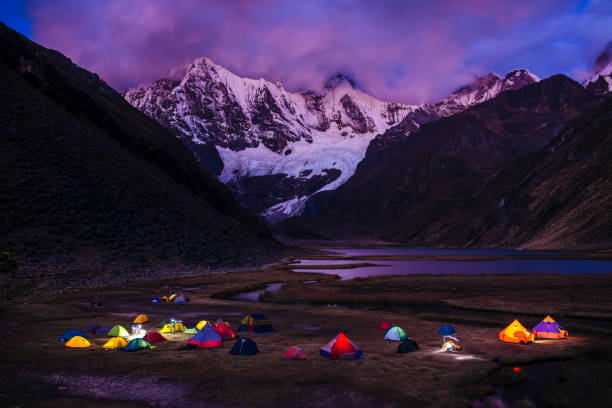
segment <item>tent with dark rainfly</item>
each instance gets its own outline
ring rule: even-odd
[[[106,335],[111,329],[112,328],[108,325],[106,325],[98,328],[93,331],[95,335]]]
[[[386,331],[390,329],[391,328],[391,324],[387,321],[384,321],[379,325],[379,329],[382,330]]]
[[[202,329],[197,332],[192,338],[188,340],[188,344],[193,344],[201,348],[207,348],[222,347],[222,341],[221,337],[214,329],[210,324],[206,324]]]
[[[88,337],[80,331],[75,329],[72,329],[67,331],[57,340],[64,342],[68,341],[74,337],[79,336],[84,338]]]
[[[416,351],[418,348],[418,344],[413,340],[409,338],[400,343],[397,348],[397,353],[406,353]]]
[[[227,322],[217,323],[217,322],[213,324],[213,326],[214,330],[220,335],[223,340],[228,340],[235,339],[235,334]]]
[[[286,351],[282,357],[283,360],[307,360],[309,359],[306,355],[303,350],[296,346],[292,346]]]
[[[91,332],[92,333],[97,329],[101,327],[99,323],[95,322],[91,324],[83,327],[82,326],[81,330],[83,333],[87,333]]]
[[[126,340],[124,338],[120,337],[113,337],[107,341],[103,346],[104,349],[119,349],[124,347],[128,344]]]
[[[504,342],[516,343],[527,344],[532,343],[535,339],[535,335],[527,330],[518,320],[514,320],[512,323],[499,333],[499,339]]]
[[[68,340],[65,344],[65,346],[69,348],[86,348],[91,346],[91,343],[85,338],[81,336],[75,336]]]
[[[155,331],[150,331],[142,338],[146,341],[151,344],[154,344],[164,342],[168,340],[161,334]]]
[[[568,337],[568,331],[561,326],[550,316],[546,316],[546,318],[532,329],[532,333],[539,339],[559,339],[563,338]]]
[[[249,314],[243,318],[237,332],[242,333],[249,333],[262,334],[275,333],[267,318],[262,314]]]
[[[248,356],[257,354],[259,351],[256,343],[252,339],[243,337],[236,341],[236,342],[232,347],[229,354],[236,355],[244,355]]]
[[[342,333],[340,333],[323,347],[320,350],[320,355],[331,360],[346,359],[358,359],[363,358],[362,350],[354,343],[348,339],[346,335]]]
[[[115,325],[117,326],[113,326],[107,333],[107,336],[112,337],[120,336],[121,337],[129,337],[129,333],[126,328],[120,325]]]
[[[396,341],[403,341],[407,339],[408,339],[408,337],[405,332],[401,327],[397,326],[392,326],[386,333],[384,337],[385,340]]]
[[[136,338],[131,341],[124,347],[120,350],[129,352],[136,351],[146,349],[148,349],[152,347],[150,343],[149,343],[145,340],[141,338]]]
[[[450,325],[444,325],[439,330],[437,335],[446,336],[452,335],[457,333],[454,327]]]

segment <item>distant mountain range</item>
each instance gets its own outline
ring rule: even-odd
[[[11,251],[16,259],[45,273],[61,272],[58,276],[71,277],[65,273],[70,265],[78,265],[79,277],[105,270],[115,270],[114,278],[119,278],[126,265],[140,265],[137,273],[148,274],[148,262],[214,268],[256,264],[279,257],[281,247],[261,221],[236,202],[227,188],[215,178],[171,132],[133,107],[96,75],[80,68],[56,51],[45,49],[0,23],[0,104],[0,130],[2,137],[0,148],[0,220],[3,230],[0,236],[0,249]],[[128,273],[122,277],[129,280],[133,276]],[[61,278],[52,280],[61,286]]]
[[[523,69],[510,72],[504,78],[490,72],[436,104],[410,105],[380,101],[356,88],[352,79],[340,74],[329,79],[322,93],[291,93],[278,83],[239,77],[206,58],[200,58],[192,63],[148,84],[133,88],[123,93],[127,101],[168,128],[194,152],[200,161],[229,186],[237,200],[250,210],[275,222],[287,217],[301,214],[308,199],[317,192],[336,189],[351,177],[373,138],[400,123],[403,133],[410,133],[425,123],[460,112],[469,107],[487,100],[506,90],[517,89],[540,79]]]

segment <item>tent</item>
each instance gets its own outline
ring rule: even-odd
[[[86,348],[91,346],[91,343],[85,338],[81,336],[73,336],[71,339],[66,342],[65,346],[71,348]]]
[[[103,346],[104,349],[118,349],[127,346],[127,342],[124,338],[116,336],[118,337],[113,337],[106,342]]]
[[[532,333],[534,334],[536,338],[547,339],[558,339],[568,337],[568,331],[561,326],[550,316],[546,316],[546,318],[532,329]]]
[[[186,334],[196,334],[198,331],[198,329],[194,327],[192,328],[186,328],[185,332],[184,330],[183,333]]]
[[[120,325],[116,325],[109,330],[107,334],[110,337],[114,337],[118,336],[123,337],[129,337],[129,333],[126,328]]]
[[[303,350],[296,346],[292,346],[286,351],[282,357],[283,360],[309,360],[309,359],[303,351]]]
[[[181,296],[177,296],[174,300],[174,303],[185,303],[185,299]]]
[[[235,336],[236,337],[234,332],[229,325],[225,322],[221,324],[216,323],[212,325],[214,326],[213,327],[216,332],[221,336],[223,340],[228,340],[235,339]]]
[[[96,329],[93,331],[95,335],[105,335],[109,332],[111,328],[109,325],[105,325]]]
[[[499,333],[499,339],[504,342],[516,343],[520,343],[525,344],[532,343],[535,339],[535,335],[527,330],[518,320],[514,320],[512,323]]]
[[[441,349],[443,351],[457,351],[461,350],[461,346],[454,341],[450,339],[448,339],[442,344]]]
[[[169,300],[167,296],[162,296],[161,301],[164,302],[168,302]]]
[[[136,338],[131,341],[124,347],[120,350],[125,351],[136,351],[150,348],[152,347],[150,343],[141,338]]]
[[[154,296],[151,301],[152,303],[156,303],[160,302],[160,298],[156,296]]]
[[[274,331],[270,324],[268,319],[264,315],[260,314],[250,314],[243,318],[237,332],[246,332],[250,333],[261,334],[274,333]]]
[[[229,328],[230,326],[229,322],[222,320],[224,319],[219,318],[213,323],[216,325],[224,324],[228,326]]]
[[[413,340],[409,338],[407,338],[407,339],[401,342],[398,346],[396,352],[399,353],[406,353],[416,351],[418,348],[418,344]]]
[[[384,337],[385,340],[396,341],[403,341],[407,339],[408,339],[408,337],[403,329],[398,326],[392,326],[386,333]]]
[[[153,331],[151,331],[146,334],[143,338],[143,340],[147,341],[148,343],[153,344],[162,342],[166,342],[167,340],[163,335],[157,332]]]
[[[443,325],[438,332],[438,335],[444,336],[451,335],[457,333],[454,327],[450,325]]]
[[[222,347],[222,341],[221,337],[213,328],[210,324],[206,324],[195,336],[188,340],[188,344],[193,344],[201,348],[205,348]]]
[[[100,324],[96,322],[86,326],[82,327],[81,330],[83,332],[93,332],[97,329],[100,328]]]
[[[199,330],[201,330],[205,325],[209,323],[207,320],[201,320],[194,326]]]
[[[149,320],[147,316],[143,314],[139,314],[134,320],[133,323],[138,324],[143,324],[149,322]]]
[[[174,292],[174,294],[172,294],[167,298],[169,302],[173,302],[176,296],[177,296]]]
[[[386,331],[390,329],[391,328],[391,324],[387,321],[383,321],[379,326],[380,331],[381,330],[385,330]]]
[[[171,324],[173,319],[169,318],[162,320],[158,325],[157,327],[160,328],[164,327],[167,324]]]
[[[163,328],[158,332],[160,333],[172,333],[173,331],[173,325],[174,324],[170,323],[169,324],[165,324]],[[186,328],[183,324],[179,322],[175,322],[174,325],[174,332],[182,332],[186,330]]]
[[[236,355],[256,355],[259,351],[256,344],[252,339],[243,337],[236,341],[236,342],[232,347],[229,354]]]
[[[75,329],[71,329],[64,333],[58,340],[61,341],[65,342],[70,340],[71,339],[76,336],[79,336],[84,338],[88,337],[80,331]]]
[[[331,360],[344,359],[355,359],[364,358],[361,349],[354,343],[349,340],[343,333],[340,333],[323,347],[320,350],[320,355]]]

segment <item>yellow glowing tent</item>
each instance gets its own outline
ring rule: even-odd
[[[209,322],[205,320],[201,320],[200,323],[199,321],[195,327],[199,330],[201,330],[208,322],[209,324]]]
[[[110,339],[103,345],[104,350],[105,349],[114,349],[121,348],[127,346],[127,341],[123,338],[118,336]]]
[[[138,324],[140,324],[147,323],[149,320],[147,316],[143,314],[139,314],[134,320],[133,323]]]
[[[527,344],[533,342],[535,338],[534,334],[528,331],[518,320],[514,320],[511,324],[499,333],[499,339],[504,342],[517,343]]]
[[[65,343],[65,346],[71,348],[86,348],[91,346],[91,343],[85,338],[81,336],[75,336]]]
[[[170,324],[165,324],[161,330],[160,329],[159,333],[172,333],[172,323],[168,323]],[[186,328],[182,323],[176,322],[174,327],[174,332],[182,332],[186,330]]]
[[[172,294],[168,297],[168,301],[172,302],[177,295],[175,294],[176,293]]]

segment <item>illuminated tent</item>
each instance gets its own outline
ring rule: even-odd
[[[161,301],[162,302],[168,302],[169,300],[167,296],[162,296]]]
[[[201,330],[205,325],[209,323],[207,320],[201,320],[195,325],[196,329]]]
[[[172,294],[166,299],[170,302],[173,302],[176,296],[177,296],[174,292],[174,294]]]
[[[236,341],[236,342],[232,347],[229,354],[236,355],[246,355],[248,356],[257,354],[259,352],[258,348],[256,344],[252,339],[243,337]]]
[[[151,301],[152,303],[156,303],[160,302],[160,298],[156,296],[154,296]]]
[[[143,314],[140,314],[134,319],[133,323],[138,324],[143,324],[148,322],[149,320],[147,316]]]
[[[120,325],[116,325],[109,330],[107,334],[110,337],[114,337],[118,336],[123,337],[129,337],[129,333],[126,328]]]
[[[511,324],[499,333],[499,339],[504,342],[517,343],[527,344],[533,342],[535,338],[534,334],[530,333],[518,320],[514,320]]]
[[[214,323],[213,326],[214,330],[221,336],[223,340],[226,340],[235,339],[235,334],[227,322],[224,322],[220,323]]]
[[[120,350],[129,352],[136,351],[150,348],[152,347],[150,343],[141,338],[136,338],[131,341],[124,347]]]
[[[183,324],[179,322],[175,322],[174,325],[174,332],[182,332],[186,330],[186,328]],[[173,332],[172,328],[173,324],[169,323],[170,324],[165,324],[161,330],[160,329],[159,333],[171,333]]]
[[[100,328],[100,324],[96,322],[81,328],[81,331],[85,333],[86,332],[95,332],[96,329]]]
[[[104,349],[116,349],[124,347],[128,344],[126,340],[124,338],[120,337],[113,337],[107,341],[103,346]]]
[[[171,324],[172,323],[172,319],[170,318],[168,318],[163,320],[158,324],[158,326],[156,327],[161,328],[163,327],[167,324]]]
[[[307,360],[309,359],[303,351],[303,350],[296,346],[292,346],[286,351],[282,357],[283,360]]]
[[[81,336],[75,336],[66,342],[65,346],[71,348],[86,348],[91,346],[91,343],[85,338]]]
[[[381,330],[385,330],[386,331],[390,329],[391,328],[391,324],[387,321],[383,321],[379,326],[380,331]]]
[[[343,333],[339,333],[336,337],[320,349],[320,355],[331,360],[344,359],[357,359],[364,358],[361,349],[354,343],[349,340]]]
[[[385,340],[396,341],[401,341],[406,340],[409,338],[408,337],[403,329],[398,326],[392,326],[386,333],[384,337]]]
[[[210,324],[206,324],[195,336],[188,340],[188,344],[193,344],[200,348],[205,348],[222,347],[222,341],[221,337],[214,329]]]
[[[105,335],[109,332],[111,328],[109,325],[105,325],[94,330],[94,334],[99,335]]]
[[[247,332],[249,333],[262,334],[275,333],[267,318],[262,314],[250,314],[243,318],[237,332],[242,333]]]
[[[78,336],[85,338],[86,338],[85,334],[84,334],[80,331],[75,329],[71,329],[64,333],[58,340],[64,342],[71,340],[73,337]]]
[[[192,328],[186,328],[185,332],[184,330],[183,333],[186,334],[196,334],[198,331],[198,329],[194,327]]]
[[[406,353],[416,351],[418,348],[418,344],[413,340],[409,338],[400,343],[397,348],[397,353]]]
[[[457,351],[461,350],[461,346],[454,341],[450,339],[449,339],[442,344],[441,349],[443,351]]]
[[[438,332],[438,335],[445,336],[452,335],[457,333],[454,327],[450,325],[443,325]]]
[[[163,335],[157,332],[153,331],[151,331],[146,334],[143,338],[143,340],[147,341],[148,343],[153,344],[164,342],[168,341],[167,340]]]
[[[558,339],[568,337],[568,331],[562,327],[550,316],[546,316],[546,318],[532,329],[532,333],[534,334],[536,338],[549,339]]]
[[[185,303],[186,300],[181,296],[176,296],[178,297],[175,297],[173,302],[176,303]]]

